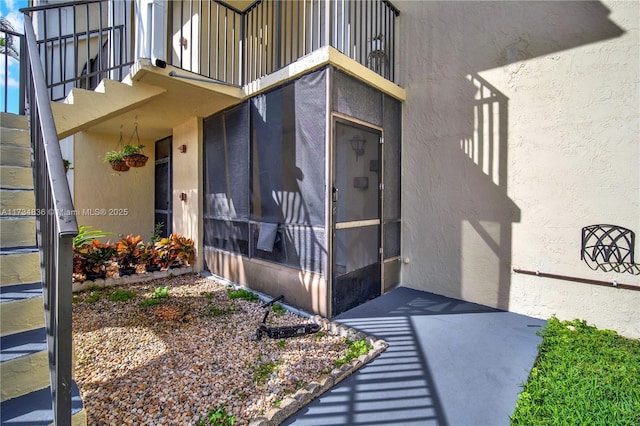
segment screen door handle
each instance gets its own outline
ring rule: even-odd
[[[338,190],[334,185],[332,188],[332,200],[334,203],[338,201]]]

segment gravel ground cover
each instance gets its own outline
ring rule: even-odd
[[[76,366],[75,375],[91,425],[200,424],[211,410],[221,410],[235,417],[236,425],[247,425],[253,419],[264,415],[286,397],[332,370],[336,361],[344,356],[347,345],[343,337],[326,332],[283,340],[263,339],[257,342],[252,338],[264,314],[259,303],[229,298],[226,285],[192,274],[75,294],[73,309],[73,334]],[[277,315],[272,312],[269,317],[274,325],[297,324],[311,321],[289,312]],[[162,289],[169,287],[168,297],[161,297]],[[126,291],[134,293],[129,300],[113,300],[127,298]]]

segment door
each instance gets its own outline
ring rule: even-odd
[[[155,226],[154,230],[161,229],[160,236],[165,237],[169,236],[172,231],[172,163],[171,159],[172,145],[172,136],[156,142],[155,151]]]
[[[376,129],[336,118],[334,125],[332,208],[333,215],[332,286],[332,315],[336,315],[380,295],[381,291],[381,187],[381,131]]]

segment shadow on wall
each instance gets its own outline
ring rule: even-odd
[[[509,99],[488,81],[479,76],[479,71],[508,66],[517,71],[518,62],[622,35],[623,31],[608,19],[609,10],[598,2],[446,2],[407,2],[401,4],[404,21],[402,31],[408,35],[400,50],[404,55],[406,88],[409,95],[404,109],[403,180],[403,248],[411,253],[415,263],[403,271],[403,280],[406,285],[506,309],[509,303],[512,245],[512,223],[520,221],[521,209],[507,196],[508,156],[509,136]],[[414,35],[421,35],[422,43],[415,43]]]

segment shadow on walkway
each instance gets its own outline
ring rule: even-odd
[[[376,359],[313,402],[283,424],[291,425],[508,425],[519,393],[535,360],[540,339],[536,334],[545,321],[407,288],[402,287],[335,317],[336,321],[387,341],[390,347]]]

